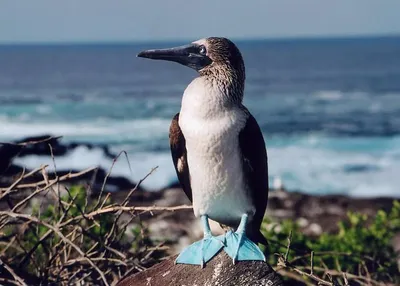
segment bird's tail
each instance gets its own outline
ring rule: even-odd
[[[267,246],[268,244],[268,242],[264,235],[260,232],[262,231],[258,231],[256,234],[256,239],[257,243],[263,244],[263,245]]]
[[[248,228],[246,235],[247,235],[249,239],[253,241],[254,243],[258,243],[262,244],[266,246],[268,245],[268,241],[267,240],[261,232],[259,228],[257,229],[252,228]]]

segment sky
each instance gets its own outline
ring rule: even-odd
[[[33,1],[15,0],[0,0],[0,43],[77,42],[98,42],[164,40],[196,39],[209,36],[222,36],[239,39],[258,38],[275,38],[364,35],[400,34],[400,0],[251,0],[247,1],[239,0],[148,0],[144,1],[124,0],[37,0]]]

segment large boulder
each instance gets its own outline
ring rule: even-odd
[[[259,286],[264,285],[273,286],[284,285],[282,279],[273,269],[269,264],[261,261],[242,261],[238,262],[234,265],[231,258],[223,251],[215,257],[203,268],[199,266],[194,265],[174,264],[175,256],[162,262],[142,272],[127,277],[119,282],[116,286],[145,286],[152,285],[175,286],[212,286],[216,285],[225,286],[235,285],[248,286]]]

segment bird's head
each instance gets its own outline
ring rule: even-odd
[[[162,49],[146,50],[139,53],[138,57],[161,60],[173,61],[194,69],[199,72],[200,75],[206,75],[221,77],[233,77],[244,82],[245,74],[244,62],[241,54],[239,50],[233,42],[228,39],[219,37],[211,37],[209,38],[201,39],[190,44],[174,48]]]

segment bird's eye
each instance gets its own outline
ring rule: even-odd
[[[205,46],[201,45],[203,46],[200,46],[199,51],[200,54],[205,55],[206,54],[206,50]]]

